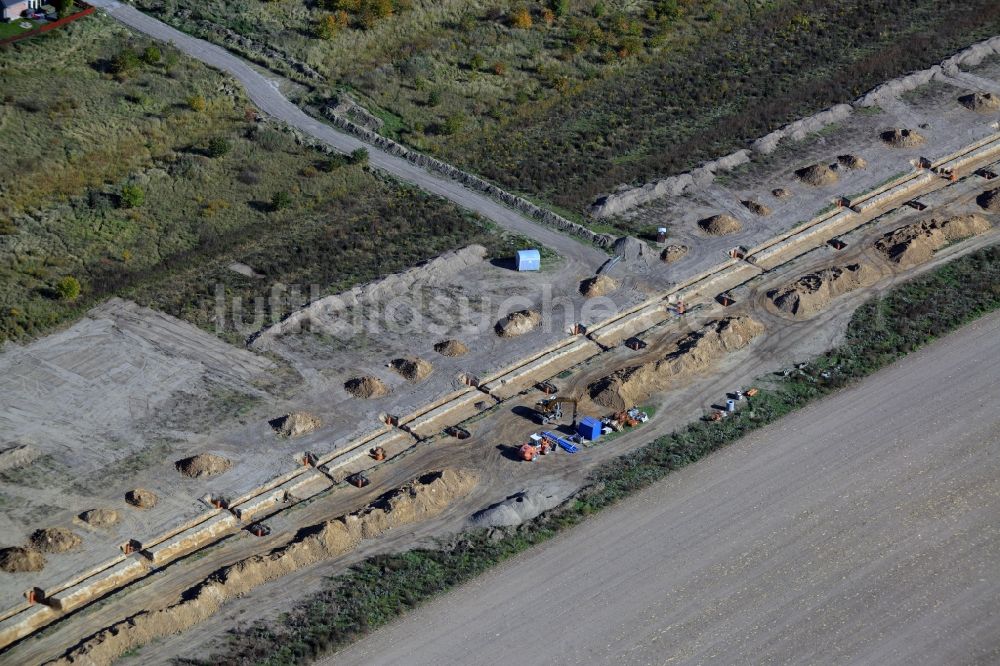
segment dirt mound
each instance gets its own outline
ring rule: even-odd
[[[10,573],[37,572],[42,571],[45,565],[45,559],[41,552],[32,548],[20,547],[10,547],[8,548],[0,549],[0,570]]]
[[[711,235],[726,235],[736,233],[742,230],[742,225],[736,218],[728,214],[717,214],[699,221],[698,225],[702,230]]]
[[[219,475],[227,471],[232,466],[232,462],[228,459],[214,454],[203,453],[177,461],[175,464],[176,469],[184,475],[192,478],[196,478]]]
[[[978,205],[986,211],[1000,213],[1000,188],[997,188],[984,192],[978,196],[976,200]]]
[[[312,432],[319,428],[322,424],[321,420],[313,414],[306,412],[294,412],[272,420],[269,423],[274,430],[279,434],[285,437],[295,437]]]
[[[988,113],[1000,111],[1000,96],[990,93],[975,92],[958,98],[959,103],[967,109],[981,113]]]
[[[688,251],[688,247],[684,245],[668,245],[661,253],[661,260],[667,263],[673,263],[678,261],[686,255]]]
[[[465,344],[460,341],[453,339],[440,342],[434,345],[434,351],[442,355],[450,357],[458,357],[467,354],[469,350]]]
[[[886,234],[874,243],[874,247],[891,261],[905,267],[917,265],[930,260],[934,253],[948,244],[987,232],[993,227],[988,220],[977,214],[970,214],[951,218],[941,222],[933,219],[904,226]]]
[[[126,492],[125,499],[127,503],[138,508],[145,509],[153,508],[159,499],[153,492],[142,488],[137,488]]]
[[[846,168],[853,169],[865,169],[867,166],[867,162],[861,157],[849,154],[838,156],[837,160],[840,165]]]
[[[414,382],[421,381],[431,374],[433,370],[432,364],[425,360],[415,357],[404,357],[395,359],[389,363],[389,367],[396,372],[409,381]]]
[[[472,522],[478,527],[494,527],[518,525],[558,506],[569,494],[564,489],[558,486],[518,492],[472,515]]]
[[[817,272],[804,275],[785,287],[768,292],[768,297],[779,310],[798,317],[808,317],[825,308],[831,300],[840,295],[875,283],[879,276],[877,270],[866,264],[852,264],[841,267],[830,267]]]
[[[620,370],[590,385],[587,389],[592,400],[602,406],[618,410],[642,403],[651,395],[708,370],[727,354],[746,347],[751,340],[764,332],[764,327],[758,322],[745,315],[711,322],[700,329],[682,338],[676,345],[675,349],[659,360]]]
[[[889,146],[897,148],[913,148],[921,146],[925,143],[925,138],[921,135],[913,130],[897,128],[885,131],[880,134],[881,140]]]
[[[101,528],[110,527],[118,523],[119,519],[119,515],[116,510],[107,508],[98,508],[85,511],[78,516],[81,521],[91,526]]]
[[[603,296],[616,290],[619,286],[618,282],[612,277],[605,275],[598,275],[581,282],[580,291],[585,297],[590,298]]]
[[[839,177],[837,173],[827,165],[823,164],[814,164],[800,169],[795,172],[796,177],[803,182],[812,186],[828,186],[834,184],[838,181]]]
[[[754,214],[763,217],[771,214],[771,209],[767,206],[755,200],[744,200],[740,203]]]
[[[510,313],[508,316],[498,322],[495,327],[496,333],[501,337],[506,338],[519,336],[527,333],[538,327],[541,323],[541,315],[537,311],[531,310],[523,310]]]
[[[375,399],[383,397],[390,393],[389,389],[382,380],[377,377],[371,376],[354,377],[346,382],[345,381],[344,387],[346,391],[356,398],[367,399]]]
[[[655,253],[646,243],[639,239],[632,236],[625,236],[617,239],[614,243],[612,249],[613,255],[626,262],[642,261],[649,262]]]
[[[68,529],[59,527],[35,530],[31,535],[29,541],[31,547],[44,553],[59,553],[68,551],[78,547],[81,543],[80,537]]]
[[[255,588],[306,566],[343,555],[356,547],[362,540],[375,538],[389,529],[433,518],[458,499],[467,495],[479,480],[474,473],[461,470],[446,469],[428,474],[386,495],[362,510],[299,530],[290,543],[263,554],[251,556],[217,571],[182,594],[180,601],[156,611],[144,610],[95,634],[78,645],[52,664],[109,664],[127,651],[141,646],[158,637],[179,633],[212,616],[229,600],[246,594]]]
[[[29,464],[41,455],[38,450],[29,445],[17,445],[0,450],[0,471],[24,466]]]
[[[783,188],[776,188],[771,191],[772,196],[778,199],[785,199],[791,197],[791,192]]]

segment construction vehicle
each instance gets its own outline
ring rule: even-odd
[[[572,420],[576,419],[578,402],[576,399],[554,398],[540,400],[536,405],[537,416],[540,424],[545,425],[562,421],[564,415],[563,408],[572,405]]]
[[[358,471],[358,473],[351,475],[346,478],[347,482],[354,486],[358,488],[363,488],[367,486],[371,483],[370,479],[362,473]]]
[[[546,455],[554,450],[554,443],[547,438],[537,434],[534,434],[530,436],[531,441],[522,445],[519,450],[521,458],[526,461],[531,462],[541,455]]]

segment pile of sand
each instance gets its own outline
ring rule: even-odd
[[[111,527],[119,522],[119,515],[116,510],[107,508],[98,508],[85,511],[78,516],[81,521],[91,526],[101,528]]]
[[[970,214],[951,218],[942,222],[933,219],[904,226],[886,234],[875,242],[874,247],[891,261],[905,267],[917,265],[928,261],[936,251],[951,243],[984,233],[991,229],[990,221],[977,214]]]
[[[1000,111],[1000,96],[990,93],[975,92],[975,93],[964,95],[958,98],[959,103],[968,109],[981,113],[988,113]]]
[[[313,414],[306,412],[294,412],[272,420],[269,423],[274,430],[279,434],[285,437],[295,437],[312,432],[319,428],[322,424],[321,420]]]
[[[925,144],[925,138],[915,131],[906,129],[897,129],[886,130],[880,134],[881,140],[888,145],[895,148],[915,148]]]
[[[204,453],[189,457],[175,462],[175,466],[178,471],[186,476],[193,478],[197,478],[222,474],[231,468],[232,463],[229,459],[213,454]]]
[[[580,285],[580,291],[585,297],[590,298],[604,296],[618,289],[619,285],[615,279],[609,276],[602,274],[582,281]]]
[[[838,174],[828,166],[824,164],[814,164],[800,169],[795,172],[796,177],[803,182],[812,186],[828,186],[836,183],[839,178]]]
[[[878,279],[878,272],[868,264],[853,264],[842,267],[832,267],[802,276],[795,281],[781,288],[768,292],[768,297],[778,309],[792,315],[803,318],[808,317],[825,308],[831,300],[842,294],[874,284]]]
[[[226,601],[245,595],[256,587],[307,566],[342,555],[354,549],[362,540],[376,538],[387,530],[435,517],[455,501],[467,495],[479,480],[473,472],[447,469],[441,472],[429,473],[385,496],[365,509],[299,530],[287,545],[239,561],[215,572],[201,582],[182,593],[180,600],[159,610],[144,610],[93,635],[68,652],[54,664],[111,663],[125,652],[139,647],[156,638],[179,633],[213,616]]]
[[[791,197],[791,192],[783,188],[776,188],[771,191],[772,196],[778,199],[785,199]]]
[[[36,530],[29,538],[29,542],[31,547],[44,553],[59,553],[68,551],[77,547],[81,544],[81,540],[79,536],[65,528],[56,527]]]
[[[736,233],[742,230],[742,224],[734,217],[728,214],[717,214],[699,221],[698,225],[702,230],[711,235],[726,235]]]
[[[991,212],[1000,212],[1000,188],[997,188],[984,192],[977,197],[977,204],[985,210]]]
[[[433,370],[432,364],[425,360],[415,357],[405,357],[392,360],[387,366],[409,381],[414,382],[421,381],[431,374]]]
[[[501,337],[506,338],[519,336],[527,333],[537,328],[541,323],[541,315],[537,311],[531,310],[524,310],[511,313],[495,325],[495,332]]]
[[[771,209],[767,206],[755,200],[742,200],[741,204],[754,214],[763,217],[771,214]]]
[[[41,552],[32,548],[20,547],[9,547],[0,550],[0,570],[10,573],[37,572],[43,570],[45,563],[45,559]]]
[[[434,345],[434,351],[442,355],[450,357],[458,357],[467,354],[469,350],[465,344],[458,340],[450,339],[438,343]]]
[[[126,492],[125,499],[127,503],[138,508],[145,509],[153,508],[156,504],[158,500],[157,496],[151,491],[141,488],[137,488]]]
[[[867,165],[866,161],[861,157],[849,154],[838,156],[837,160],[840,165],[846,168],[853,169],[865,169]]]
[[[686,255],[688,251],[688,247],[684,245],[668,245],[661,253],[661,260],[667,263],[673,263],[678,261]]]
[[[346,382],[345,381],[344,387],[346,391],[356,398],[367,399],[376,399],[388,395],[390,391],[383,381],[377,377],[371,376],[354,377]]]
[[[652,395],[708,370],[727,354],[745,347],[756,337],[764,332],[764,327],[758,322],[745,315],[710,322],[700,329],[686,336],[677,343],[675,349],[659,360],[621,370],[588,386],[589,395],[596,404],[616,410],[620,410],[642,403]]]

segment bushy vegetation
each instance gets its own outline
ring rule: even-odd
[[[298,144],[292,135],[261,121],[241,90],[216,72],[165,47],[137,39],[109,19],[94,17],[8,49],[0,61],[0,125],[3,129],[5,174],[0,205],[0,341],[35,336],[111,295],[124,295],[211,328],[215,283],[231,296],[265,297],[273,281],[336,290],[398,270],[468,242],[496,242],[476,220],[447,203],[391,183],[366,170],[367,152],[346,156],[328,155]],[[267,279],[248,278],[225,268],[234,261],[246,262]],[[61,281],[69,275],[78,287],[71,295]]]
[[[514,0],[415,0],[411,9],[392,13],[367,26],[345,16],[318,40],[312,26],[331,9],[306,0],[265,3],[258,0],[139,0],[139,5],[207,39],[220,39],[210,27],[214,22],[287,53],[287,62],[249,47],[234,46],[251,57],[314,86],[292,63],[302,60],[386,120],[381,131],[520,192],[536,195],[551,203],[577,211],[620,183],[640,182],[682,171],[704,160],[725,154],[793,119],[854,97],[884,80],[938,61],[968,43],[1000,32],[1000,5],[992,0],[775,0],[747,2],[734,0],[581,0],[569,3]],[[322,86],[315,103],[322,104],[328,86]]]
[[[347,645],[439,593],[472,578],[500,562],[546,540],[594,512],[612,504],[750,432],[883,367],[919,347],[981,315],[1000,308],[1000,247],[994,246],[957,260],[927,275],[897,287],[884,298],[866,303],[853,314],[845,343],[809,363],[803,370],[783,377],[762,378],[763,391],[737,415],[718,422],[696,422],[598,468],[592,477],[593,483],[574,500],[515,529],[492,534],[484,530],[468,532],[437,549],[426,549],[369,557],[309,596],[277,624],[259,623],[233,633],[228,652],[201,663],[227,666],[252,663],[272,665],[301,663]]]

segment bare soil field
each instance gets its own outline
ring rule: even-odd
[[[1000,423],[980,407],[998,399],[1000,315],[992,315],[856,386],[765,429],[653,487],[600,516],[410,614],[322,664],[439,663],[561,663],[742,662],[750,655],[759,662],[874,662],[892,664],[988,663],[1000,656],[1000,612],[996,600],[1000,592],[1000,542],[993,521],[1000,509],[1000,459],[996,454]]]

